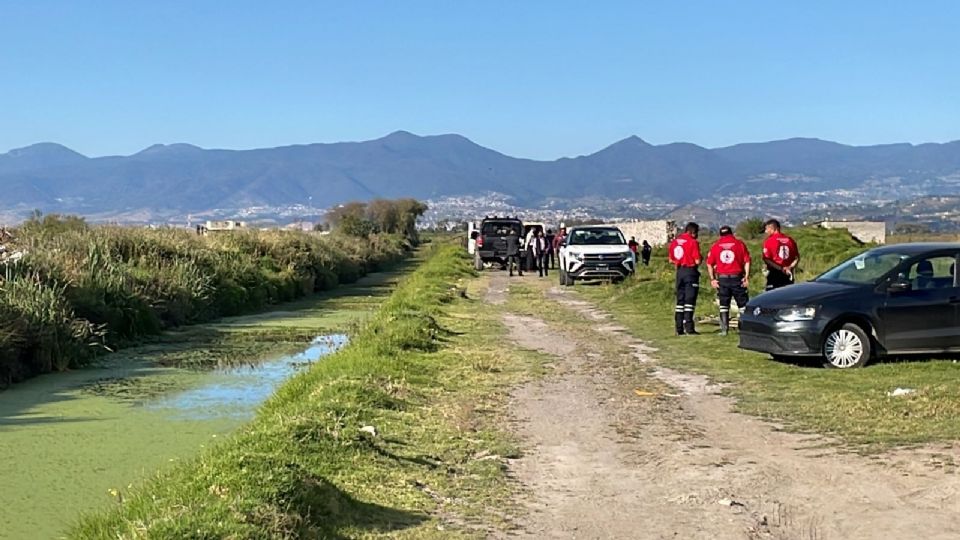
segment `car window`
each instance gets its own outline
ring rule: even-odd
[[[864,284],[874,283],[883,276],[898,266],[903,260],[907,259],[908,255],[897,253],[886,253],[878,254],[874,252],[866,252],[850,259],[828,271],[816,279],[819,280],[839,281],[851,283]]]
[[[919,290],[945,288],[954,288],[955,256],[935,256],[921,259],[911,264],[906,276],[911,283],[913,290]]]

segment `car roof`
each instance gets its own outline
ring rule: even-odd
[[[600,225],[585,225],[581,226],[574,226],[569,228],[569,230],[620,230],[619,227],[614,226]]]
[[[960,243],[954,242],[915,242],[913,243],[890,244],[875,248],[871,251],[878,254],[889,253],[901,253],[911,255],[919,255],[927,252],[931,252],[955,250],[960,250]]]

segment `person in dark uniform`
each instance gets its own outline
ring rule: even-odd
[[[519,276],[523,276],[523,270],[521,265],[520,267],[520,240],[516,230],[511,228],[506,238],[506,246],[507,264],[509,271],[509,276],[513,276],[514,269],[516,266]]]
[[[650,259],[652,252],[652,246],[646,241],[648,240],[643,240],[641,250],[641,254],[643,265],[649,266]]]
[[[779,221],[775,219],[769,219],[764,223],[765,231],[768,236],[763,245],[762,256],[767,269],[767,281],[765,290],[770,290],[794,283],[794,271],[801,258],[795,241],[787,235],[782,233]]]
[[[735,299],[739,309],[743,310],[749,300],[748,290],[751,259],[746,245],[740,240],[734,236],[730,226],[722,226],[719,231],[720,237],[709,250],[706,263],[711,285],[717,292],[720,308],[720,334],[724,336],[728,334],[729,329],[731,300]]]
[[[668,245],[668,257],[670,261],[676,268],[676,288],[675,327],[677,335],[698,335],[694,323],[694,314],[699,288],[700,273],[698,268],[702,260],[700,248],[698,241],[699,224],[691,222],[686,225],[683,233],[678,236]]]
[[[548,265],[551,269],[556,267],[555,260],[556,262],[554,246],[554,242],[556,235],[554,234],[552,229],[548,229],[545,236],[546,244],[546,258],[548,262]]]

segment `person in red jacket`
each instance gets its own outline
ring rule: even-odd
[[[720,334],[726,336],[729,330],[731,300],[735,299],[739,309],[743,310],[749,300],[748,290],[751,259],[748,249],[744,243],[733,235],[732,229],[728,226],[722,226],[719,231],[720,237],[712,246],[707,257],[707,267],[711,285],[717,291],[720,307]]]
[[[676,288],[675,327],[677,335],[698,335],[694,323],[694,314],[699,288],[700,273],[698,268],[702,260],[701,250],[698,242],[699,224],[691,222],[686,225],[683,233],[676,237],[668,246],[668,257],[671,263],[676,266]]]
[[[801,258],[796,243],[792,238],[781,232],[781,225],[777,219],[769,219],[765,223],[765,232],[769,235],[764,242],[762,252],[763,260],[768,271],[765,290],[770,290],[792,284],[794,280],[794,271]]]

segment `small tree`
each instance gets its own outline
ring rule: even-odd
[[[761,237],[764,233],[764,220],[759,217],[754,217],[741,222],[735,227],[735,232],[738,237],[746,239],[753,239]]]

